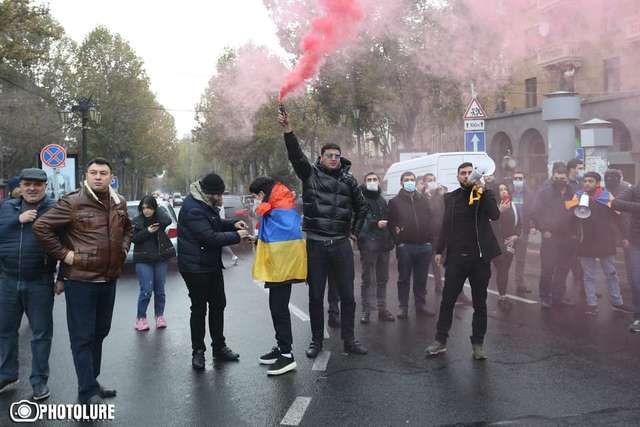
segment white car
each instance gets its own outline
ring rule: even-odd
[[[168,226],[166,230],[167,235],[171,241],[177,253],[177,229],[178,225],[177,216],[173,208],[170,203],[160,200],[158,202],[159,209],[165,209],[168,213],[172,221],[171,225]],[[129,218],[132,220],[139,215],[138,208],[140,201],[127,201],[127,207]],[[132,244],[129,251],[125,262],[126,264],[133,263],[133,252],[134,244]]]

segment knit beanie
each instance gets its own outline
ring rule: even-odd
[[[199,181],[202,191],[207,194],[223,194],[225,190],[225,186],[224,182],[220,176],[212,172],[208,174]]]

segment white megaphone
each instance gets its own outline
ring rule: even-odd
[[[493,175],[495,172],[496,166],[494,161],[489,157],[487,157],[475,163],[473,171],[469,177],[469,181],[475,184],[480,183],[484,183],[482,179],[486,176]]]
[[[580,198],[579,204],[574,210],[575,216],[581,219],[588,219],[591,215],[591,211],[589,207],[589,194],[582,194]]]

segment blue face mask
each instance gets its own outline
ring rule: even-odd
[[[514,180],[513,183],[514,189],[518,190],[522,190],[524,187],[524,181],[518,180]]]
[[[583,179],[585,174],[586,173],[584,169],[582,169],[577,171],[577,178],[579,179]]]
[[[410,192],[415,192],[416,190],[416,182],[414,181],[407,181],[403,183],[403,187],[405,191]]]

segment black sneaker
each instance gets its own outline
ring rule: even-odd
[[[346,353],[360,355],[364,355],[368,354],[368,352],[366,348],[358,341],[356,340],[352,340],[354,341],[345,341],[344,344],[344,350]]]
[[[1,380],[0,383],[0,393],[2,393],[13,385],[17,384],[19,381],[19,379],[9,379],[7,380]]]
[[[379,309],[378,314],[378,319],[381,321],[387,322],[391,322],[395,321],[395,318],[391,312],[385,309]]]
[[[317,357],[320,352],[321,352],[323,347],[322,343],[320,343],[312,341],[306,351],[306,356],[313,359]]]
[[[193,352],[192,361],[192,365],[193,369],[198,370],[204,370],[205,368],[205,357],[204,355],[205,351],[203,350],[196,350]]]
[[[266,371],[269,376],[274,376],[281,375],[294,370],[298,367],[293,357],[287,357],[280,355],[272,366]]]
[[[612,304],[611,306],[613,311],[615,311],[627,314],[633,314],[634,312],[634,310],[623,304],[619,305],[616,305]]]
[[[339,329],[341,325],[340,322],[340,314],[338,313],[331,312],[329,313],[328,322],[328,326],[333,329]]]
[[[259,363],[263,365],[272,365],[276,363],[281,354],[280,349],[277,347],[273,347],[271,351],[269,353],[262,355],[259,359]]]
[[[33,395],[32,397],[34,401],[39,401],[47,399],[50,395],[50,391],[46,384],[42,383],[38,383],[38,384],[33,385]]]
[[[112,398],[116,397],[117,393],[118,392],[114,389],[110,389],[106,388],[99,384],[99,389],[98,394],[101,398],[105,399],[108,398]]]
[[[397,316],[398,319],[404,320],[409,318],[408,311],[408,309],[406,308],[402,308],[401,307],[400,312]]]
[[[218,361],[228,362],[237,361],[239,360],[239,354],[236,353],[232,351],[229,347],[225,346],[224,347],[214,352],[213,357]]]

